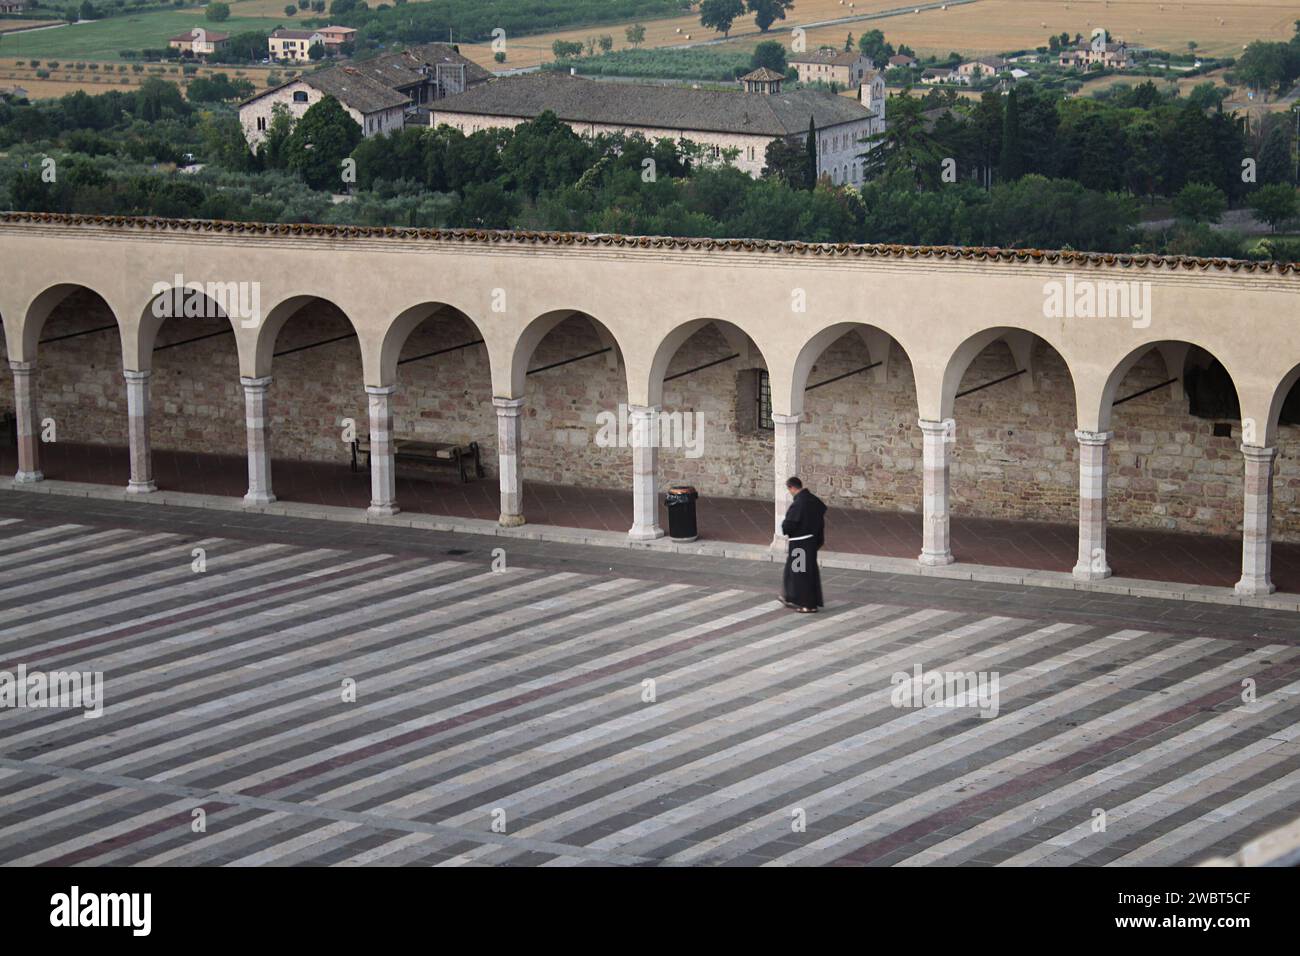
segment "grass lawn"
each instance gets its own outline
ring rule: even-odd
[[[249,17],[233,17],[221,23],[208,22],[199,9],[160,11],[80,23],[51,29],[0,36],[0,62],[22,58],[117,60],[119,51],[126,49],[165,48],[170,37],[197,27],[228,34],[251,30],[268,31],[289,22],[287,18]]]

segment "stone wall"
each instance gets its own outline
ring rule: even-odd
[[[958,515],[1072,521],[1077,513],[1077,454],[1073,384],[1061,358],[1041,342],[1033,352],[1033,372],[957,399],[952,479],[953,511]],[[1213,436],[1214,422],[1190,417],[1182,392],[1166,387],[1115,407],[1109,511],[1113,525],[1229,535],[1240,529],[1242,470],[1239,422],[1229,438]],[[895,346],[885,370],[864,371],[807,392],[800,451],[802,477],[834,507],[917,511],[921,500],[921,442],[912,372],[906,356]],[[280,333],[270,398],[274,457],[346,463],[341,420],[350,417],[366,429],[366,405],[358,344],[351,338],[300,351],[289,350],[351,333],[345,316],[323,303],[293,317]],[[596,444],[601,411],[616,415],[627,394],[622,364],[603,354],[528,376],[523,423],[525,480],[630,489],[630,450]],[[700,413],[704,420],[703,455],[691,458],[684,447],[660,450],[660,482],[689,481],[707,495],[764,498],[772,493],[772,432],[750,427],[752,395],[740,386],[746,366],[763,367],[752,347],[753,361],[731,360],[664,383],[664,411]],[[152,440],[155,448],[245,454],[244,403],[232,337],[221,335],[154,353]],[[394,409],[397,436],[479,442],[489,476],[494,478],[496,429],[487,354],[482,344],[400,365]],[[127,422],[119,337],[112,329],[40,345],[38,414],[57,420],[59,441],[126,444]],[[1300,429],[1284,426],[1280,432],[1275,512],[1279,540],[1300,541]],[[529,365],[534,369],[603,348],[592,320],[579,316],[565,320],[543,340]],[[455,315],[431,319],[414,332],[401,353],[403,360],[480,338],[472,322]],[[113,323],[105,305],[91,294],[79,294],[63,302],[42,331],[44,340]],[[736,351],[715,325],[708,325],[684,344],[669,366],[669,376],[724,358]],[[869,364],[863,339],[851,333],[826,349],[808,378],[813,386]],[[1016,371],[1009,347],[996,342],[971,363],[960,388],[968,389]],[[1137,364],[1117,391],[1126,397],[1171,377],[1154,351]],[[160,346],[224,330],[225,320],[184,319],[164,324]],[[12,410],[12,383],[5,363],[0,410]]]

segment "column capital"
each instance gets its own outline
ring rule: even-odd
[[[639,405],[626,405],[628,416],[635,418],[639,417],[644,418],[649,418],[661,411],[661,405],[655,405],[643,406]]]
[[[10,360],[8,364],[11,370],[15,374],[29,374],[35,371],[36,365],[35,361],[26,361]]]
[[[240,384],[247,390],[265,390],[270,386],[273,380],[272,376],[252,377],[240,376]]]
[[[127,382],[148,382],[151,375],[151,370],[134,370],[124,369],[123,373],[124,377]]]
[[[392,396],[397,390],[396,384],[384,386],[375,386],[365,385],[366,394],[373,395]]]
[[[1244,456],[1248,459],[1260,462],[1271,462],[1276,456],[1278,451],[1277,447],[1265,447],[1243,444],[1239,447]]]
[[[1077,440],[1081,445],[1098,446],[1107,445],[1113,439],[1114,435],[1113,431],[1097,432],[1076,429],[1074,433]]]
[[[771,417],[775,424],[786,425],[799,424],[802,418],[802,414],[786,415],[773,413]]]
[[[498,416],[506,416],[513,417],[518,415],[520,410],[527,400],[523,398],[506,398],[494,397],[492,401],[497,411]]]
[[[917,421],[919,426],[925,434],[930,435],[941,436],[951,434],[955,427],[955,420],[951,418],[947,418],[939,421],[920,419]]]

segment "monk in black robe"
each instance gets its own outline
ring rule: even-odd
[[[782,603],[803,613],[812,613],[824,605],[817,558],[818,551],[824,543],[824,522],[827,506],[803,486],[800,478],[792,477],[787,481],[787,488],[794,497],[782,524],[782,532],[787,538],[787,556],[784,569]]]

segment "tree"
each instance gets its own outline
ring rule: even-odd
[[[907,174],[916,189],[938,183],[941,167],[941,152],[935,139],[926,129],[923,100],[905,93],[889,99],[887,105],[887,125],[885,130],[868,138],[870,150],[860,157],[866,160],[866,172],[869,178]]]
[[[1273,231],[1277,232],[1283,224],[1296,217],[1300,210],[1296,188],[1286,182],[1261,187],[1253,192],[1249,199],[1250,207],[1258,218],[1270,225]]]
[[[553,54],[557,60],[571,58],[581,55],[583,48],[582,42],[574,41],[555,40],[552,45],[552,50]]]
[[[296,173],[313,189],[337,189],[341,184],[341,163],[353,150],[362,138],[361,128],[334,97],[327,95],[307,110],[295,125],[285,146],[286,164],[289,170]]]
[[[807,159],[805,177],[809,188],[816,184],[818,176],[819,165],[818,156],[817,132],[814,117],[810,115],[809,126],[806,138],[805,147]]]
[[[634,47],[638,47],[644,41],[646,30],[644,25],[638,23],[628,26],[625,30],[625,37],[628,43]]]
[[[1187,183],[1173,199],[1173,208],[1177,219],[1191,223],[1218,222],[1228,207],[1227,198],[1217,187],[1204,183]]]
[[[751,70],[766,68],[782,74],[786,72],[788,65],[786,53],[784,45],[777,40],[762,41],[756,45],[750,60],[750,66]]]
[[[310,60],[315,61],[321,60],[325,54],[325,49],[323,43],[314,43],[309,47],[308,54]]]
[[[1264,92],[1276,87],[1280,93],[1294,75],[1291,71],[1291,53],[1287,44],[1260,41],[1256,41],[1249,44],[1236,63],[1234,70],[1239,77],[1251,86]]]
[[[290,17],[296,16],[297,8],[292,4],[287,4],[284,8],[284,12],[285,16]]]
[[[99,13],[90,0],[82,0],[79,10],[79,19],[84,20],[93,20],[99,18]]]
[[[786,11],[793,7],[793,0],[747,0],[747,10],[755,15],[757,25],[761,32],[767,32],[776,19],[784,20],[786,16]]]
[[[809,158],[806,149],[799,142],[777,137],[769,143],[765,153],[764,177],[779,180],[787,184],[792,189],[811,189],[813,184],[808,178]]]
[[[135,94],[135,109],[134,114],[138,119],[151,123],[162,119],[169,113],[181,116],[189,114],[189,109],[176,86],[157,77],[150,77],[143,82]]]
[[[574,184],[593,160],[588,143],[551,111],[544,111],[535,120],[520,124],[514,131],[500,157],[517,190],[533,198],[546,191]]]
[[[612,49],[614,42],[613,37],[609,35],[602,35],[599,40],[599,46],[603,54],[604,53],[609,53]]]
[[[878,29],[874,29],[863,34],[858,41],[858,49],[876,64],[881,65],[887,62],[895,53],[894,48],[886,42],[883,32]]]
[[[224,2],[212,2],[207,7],[205,11],[205,19],[211,22],[222,22],[228,19],[230,15],[230,8],[228,4]]]
[[[1021,150],[1021,134],[1017,91],[1013,89],[1007,94],[1000,148],[1000,176],[1004,182],[1011,182],[1021,177],[1024,172]]]
[[[702,26],[713,29],[728,36],[734,20],[744,14],[744,0],[702,0],[700,8],[700,21]]]
[[[519,209],[519,201],[514,194],[506,192],[498,182],[468,185],[462,196],[449,213],[448,218],[449,225],[460,228],[501,229],[508,228]]]
[[[1291,182],[1294,168],[1291,153],[1291,138],[1288,118],[1281,114],[1278,121],[1274,121],[1263,141],[1260,151],[1258,163],[1258,183],[1263,184],[1273,184]]]
[[[218,73],[208,77],[197,77],[192,80],[186,90],[186,96],[191,103],[213,103],[246,98],[254,93],[253,83],[243,79],[238,79],[232,82],[226,73]]]
[[[223,114],[205,113],[200,124],[204,154],[209,162],[213,162],[223,168],[236,171],[251,171],[254,167],[254,159],[249,149],[237,116],[230,113]]]

